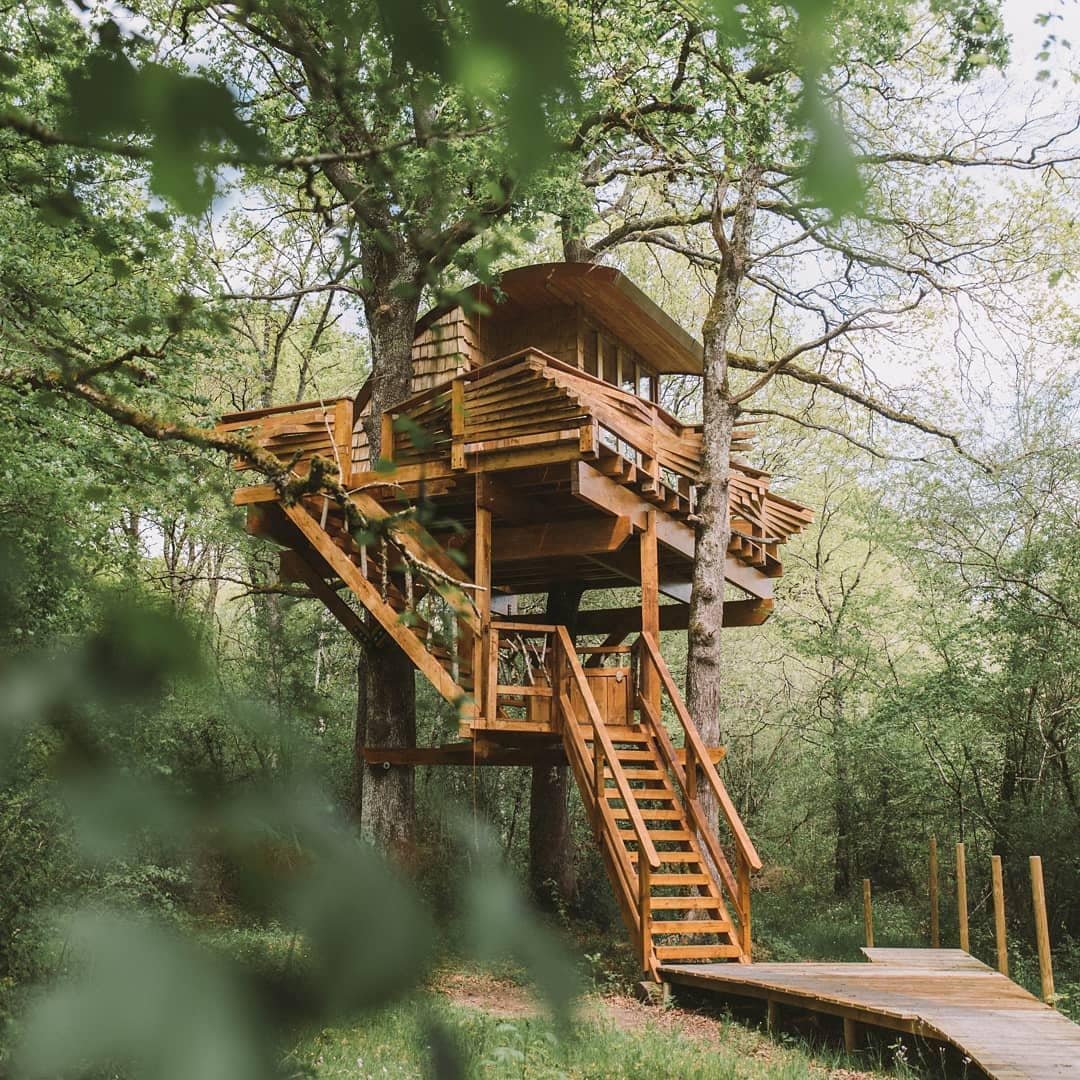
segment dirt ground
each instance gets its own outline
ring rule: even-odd
[[[612,1021],[622,1031],[633,1033],[648,1026],[703,1043],[718,1043],[724,1040],[724,1029],[730,1022],[675,1007],[663,1008],[646,1004],[625,995],[612,994],[587,998],[585,1014]],[[535,1015],[542,1011],[528,990],[513,982],[482,973],[453,971],[442,973],[431,988],[444,995],[456,1006],[476,1010],[501,1019],[515,1019]],[[831,1080],[875,1080],[880,1074],[852,1070],[820,1068],[819,1075]],[[764,1035],[750,1054],[767,1062],[774,1051],[774,1046]]]

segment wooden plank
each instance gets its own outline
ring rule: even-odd
[[[377,591],[300,503],[281,507],[301,531],[316,552],[353,592],[445,700],[459,708],[466,696],[465,692],[427,651],[415,635],[400,623],[397,613],[382,598]]]
[[[363,758],[370,764],[412,765],[491,766],[528,766],[551,767],[565,765],[567,761],[564,749],[560,746],[534,748],[488,746],[473,741],[434,747],[402,748],[363,747]]]
[[[373,634],[358,613],[350,607],[303,556],[300,551],[293,550],[282,553],[280,560],[283,576],[304,583],[351,635],[363,644],[370,644]]]
[[[492,556],[496,564],[527,561],[618,551],[629,538],[632,530],[629,517],[598,517],[570,523],[558,522],[500,529],[494,534]]]
[[[641,634],[650,638],[658,647],[660,628],[658,563],[656,523],[656,512],[650,509],[645,516],[645,526],[639,538],[640,577],[641,585]],[[657,716],[660,711],[660,684],[658,675],[653,665],[645,663],[641,669],[641,694]]]
[[[629,516],[635,528],[640,530],[645,528],[645,515],[653,509],[650,504],[622,485],[604,475],[586,462],[578,461],[571,469],[571,490],[575,496],[608,513]],[[695,551],[695,538],[693,528],[659,509],[655,509],[658,543],[693,562]],[[771,600],[773,596],[773,579],[754,568],[741,565],[735,558],[728,558],[725,567],[725,579],[760,600]]]
[[[664,964],[660,973],[663,979],[735,997],[750,997],[835,1016],[859,1024],[912,1033],[951,1044],[979,1070],[1001,1080],[1080,1077],[1080,1028],[998,973],[959,950],[866,949],[874,964]]]

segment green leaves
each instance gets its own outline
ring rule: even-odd
[[[119,51],[98,48],[66,76],[68,103],[66,128],[75,140],[147,138],[152,190],[182,212],[193,216],[208,208],[215,191],[210,150],[232,144],[241,158],[255,161],[265,145],[260,135],[237,116],[235,99],[226,88],[202,76],[183,74],[156,63],[134,64]]]
[[[69,923],[69,945],[83,972],[36,1002],[27,1015],[17,1060],[22,1076],[50,1078],[123,1062],[135,1065],[137,1075],[167,1080],[262,1080],[274,1072],[269,1046],[262,1038],[235,974],[217,957],[164,927],[111,914],[80,914]]]

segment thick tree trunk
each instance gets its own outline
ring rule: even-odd
[[[366,691],[363,703],[358,700],[358,729],[363,722],[366,746],[416,746],[415,675],[411,661],[396,645],[389,641],[383,647],[372,651],[368,658],[368,670],[360,682],[360,692]],[[357,787],[361,794],[361,830],[363,835],[403,862],[409,862],[413,850],[415,817],[415,789],[413,768],[405,766],[367,766],[360,757],[357,763],[359,775]]]
[[[389,638],[380,648],[362,647],[358,675],[357,727],[355,744],[354,785],[362,833],[387,851],[408,858],[413,846],[415,818],[414,772],[410,766],[368,767],[362,756],[363,747],[416,746],[415,675],[412,663]],[[411,349],[419,303],[419,295],[400,296],[400,292],[415,288],[418,275],[413,265],[402,265],[400,258],[379,251],[364,261],[365,275],[375,283],[365,305],[372,355],[372,410],[365,423],[373,463],[381,455],[381,414],[408,397],[411,386]]]
[[[537,904],[550,911],[559,905],[572,903],[576,893],[576,869],[570,845],[569,808],[569,771],[565,765],[545,768],[533,767],[531,781],[529,829],[529,879],[531,892]],[[570,582],[554,586],[549,593],[545,617],[549,623],[566,626],[572,638],[584,588],[580,583]]]

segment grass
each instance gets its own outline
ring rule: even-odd
[[[349,1028],[324,1030],[304,1041],[294,1050],[293,1062],[298,1072],[326,1080],[363,1077],[396,1078],[455,1075],[464,1077],[605,1080],[654,1080],[658,1077],[678,1077],[693,1080],[724,1080],[729,1079],[794,1080],[814,1075],[827,1076],[836,1067],[854,1068],[840,1053],[813,1056],[804,1046],[777,1044],[756,1031],[736,1023],[717,1025],[719,1037],[690,1037],[676,1025],[648,1023],[627,1032],[605,1018],[579,1020],[569,1032],[559,1034],[549,1021],[539,1017],[499,1018],[474,1009],[457,1007],[438,995],[424,994]],[[460,1071],[435,1072],[435,1062],[455,1063]]]

